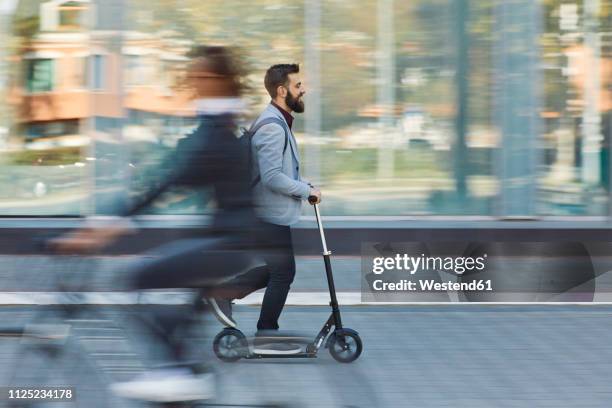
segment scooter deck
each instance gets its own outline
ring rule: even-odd
[[[248,339],[249,349],[247,355],[243,358],[248,359],[281,358],[316,358],[316,351],[312,352],[314,346],[313,339],[304,337],[278,336],[260,336],[258,337]],[[272,342],[289,342],[293,344],[300,344],[305,346],[304,351],[297,353],[285,354],[287,353],[280,353],[276,354],[272,352],[268,353],[259,353],[255,351],[256,346],[252,343],[256,338],[258,341],[265,340],[269,340]]]
[[[304,345],[313,344],[313,336],[253,336],[251,337],[246,337],[250,345],[256,340],[264,342],[268,341],[271,342],[285,342],[298,343]]]
[[[251,353],[244,357],[244,359],[259,359],[282,358],[317,358],[317,353],[300,352],[302,353],[288,354],[263,354]]]

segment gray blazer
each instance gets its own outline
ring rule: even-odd
[[[299,155],[295,139],[282,114],[276,107],[270,103],[255,122],[255,124],[267,118],[274,117],[279,118],[284,124],[289,135],[288,146],[283,155],[283,150],[285,143],[285,130],[275,123],[264,125],[253,135],[251,145],[253,161],[253,177],[258,175],[262,178],[253,188],[254,201],[257,215],[262,219],[267,222],[279,225],[290,225],[297,222],[301,213],[302,200],[307,200],[310,192],[310,186],[299,177]]]

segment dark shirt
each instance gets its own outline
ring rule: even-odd
[[[292,124],[294,119],[292,115],[279,106],[273,101],[270,103],[277,108],[281,113],[285,119],[288,125],[290,130],[292,129]]]

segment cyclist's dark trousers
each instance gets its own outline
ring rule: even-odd
[[[131,289],[199,288],[209,286],[223,279],[246,270],[251,260],[247,252],[231,245],[232,241],[228,238],[211,237],[180,240],[152,249],[145,254],[130,269]],[[158,305],[137,306],[138,319],[150,334],[154,334],[150,338],[155,342],[156,358],[160,358],[165,362],[175,362],[187,359],[184,339],[196,320],[193,306],[176,306],[164,304]]]

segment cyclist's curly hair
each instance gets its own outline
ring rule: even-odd
[[[248,89],[245,81],[247,69],[240,57],[240,53],[237,49],[224,46],[196,46],[188,52],[187,56],[193,60],[199,59],[203,59],[206,67],[213,73],[226,77],[230,80],[231,86],[230,92],[235,96],[239,96]]]

